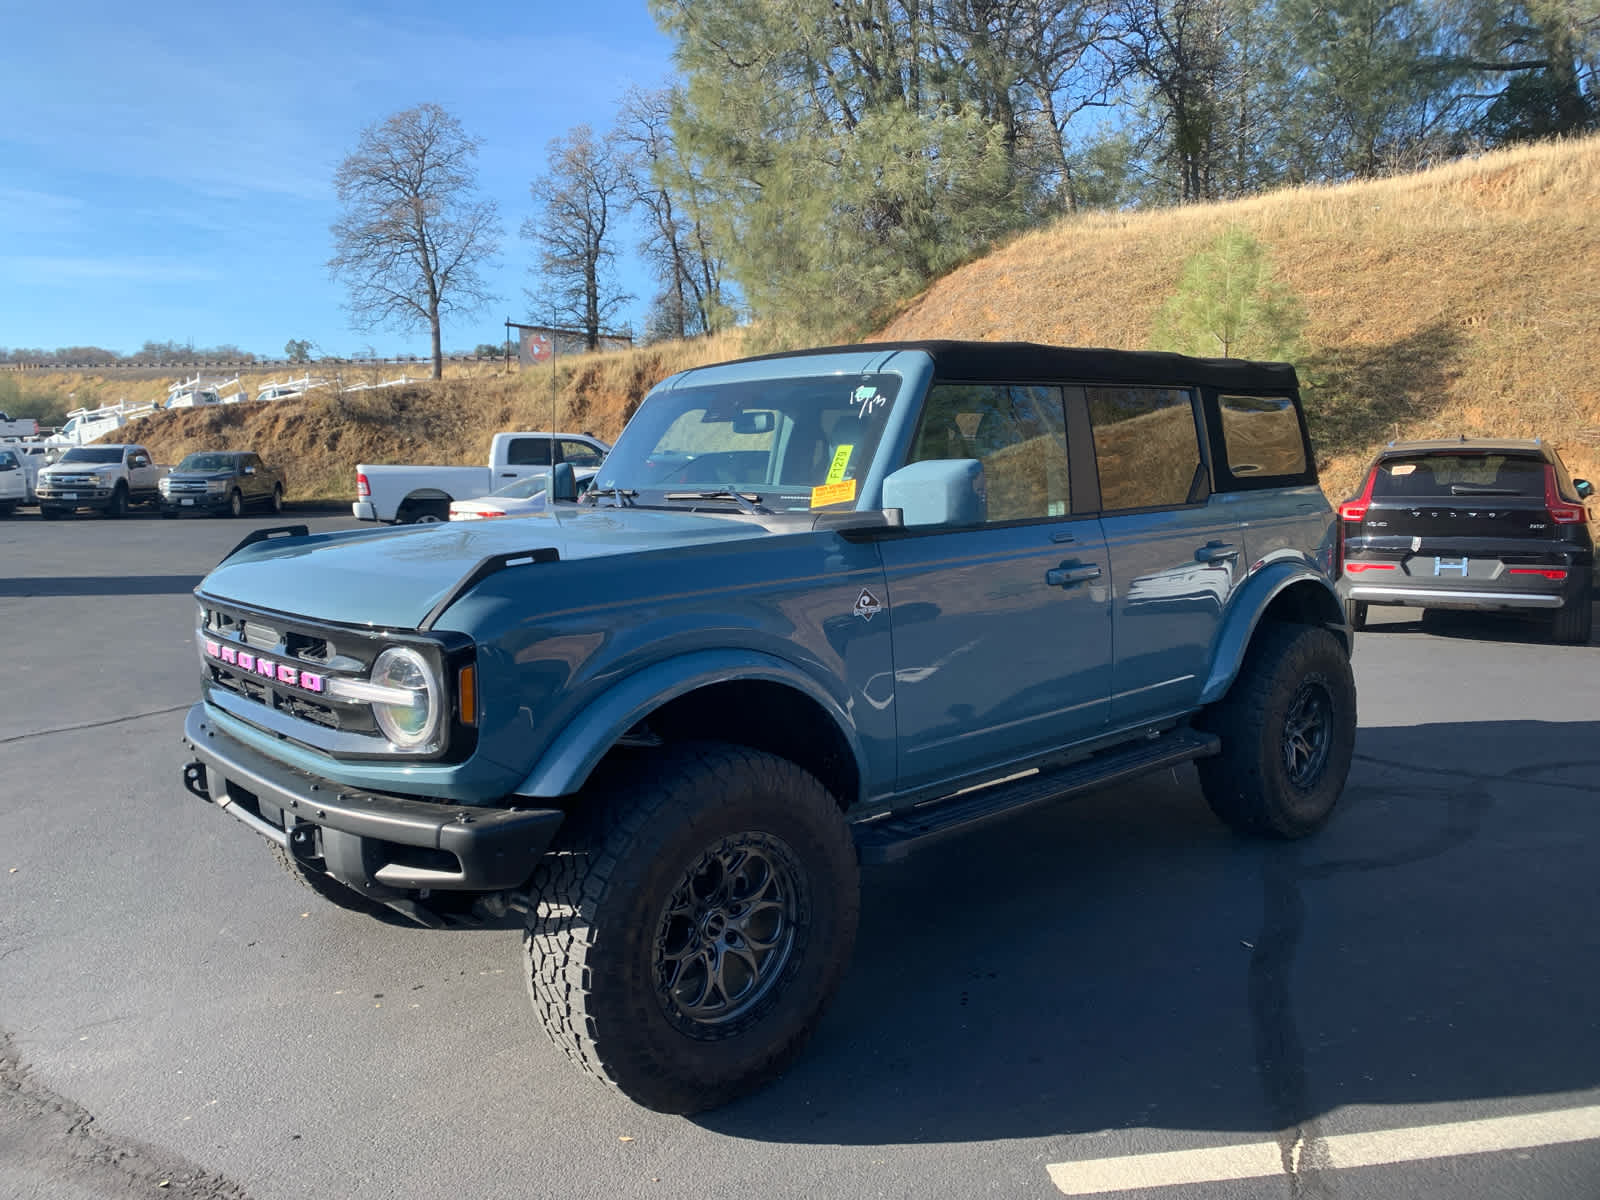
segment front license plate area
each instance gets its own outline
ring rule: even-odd
[[[1435,556],[1433,562],[1433,575],[1441,577],[1452,577],[1465,578],[1470,577],[1471,572],[1469,559],[1465,557],[1458,557]]]
[[[195,502],[193,498],[190,497],[180,498],[180,504],[184,506],[192,506]]]

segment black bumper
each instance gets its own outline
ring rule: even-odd
[[[213,802],[312,867],[318,867],[347,885],[380,901],[419,889],[478,892],[513,889],[525,884],[565,815],[559,809],[478,807],[378,794],[343,787],[282,765],[217,728],[199,702],[188,711],[184,738],[196,757],[185,773],[185,787]]]

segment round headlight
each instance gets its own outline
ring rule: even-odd
[[[410,693],[410,702],[373,702],[372,709],[380,730],[395,746],[412,749],[428,746],[437,738],[442,717],[441,688],[426,659],[411,649],[395,647],[382,651],[374,664],[370,678],[373,684]]]

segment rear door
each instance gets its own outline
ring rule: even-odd
[[[1104,528],[1113,581],[1112,618],[1114,657],[1110,718],[1113,727],[1185,712],[1197,703],[1209,665],[1211,649],[1230,597],[1245,572],[1243,531],[1232,506],[1210,493],[1209,472],[1200,432],[1198,399],[1191,389],[1147,386],[1088,387],[1087,391]]]
[[[1510,451],[1418,452],[1380,459],[1370,480],[1370,500],[1360,522],[1346,532],[1345,573],[1354,581],[1376,585],[1395,584],[1443,593],[1481,591],[1558,592],[1576,545],[1562,536],[1562,526],[1552,518],[1547,490],[1550,472],[1541,456]]]

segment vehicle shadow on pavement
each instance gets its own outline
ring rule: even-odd
[[[1233,837],[1209,815],[1190,767],[1029,816],[866,876],[862,932],[841,993],[799,1062],[772,1088],[697,1121],[731,1137],[811,1143],[875,1144],[1016,1139],[1142,1127],[1262,1132],[1292,1129],[1340,1107],[1541,1096],[1600,1085],[1592,999],[1600,983],[1593,847],[1600,839],[1600,723],[1524,721],[1362,729],[1346,796],[1327,829],[1305,843],[1267,844]]]
[[[1518,644],[1552,644],[1551,625],[1547,617],[1512,614],[1492,614],[1446,610],[1424,610],[1418,619],[1405,625],[1397,624],[1368,626],[1368,632],[1381,632],[1385,628],[1400,631],[1420,631],[1430,635],[1453,639]],[[1598,625],[1586,644],[1594,645],[1600,637],[1600,625]]]
[[[145,576],[82,576],[0,577],[0,597],[50,597],[159,595],[191,592],[199,585],[203,577],[199,575],[149,575]]]

